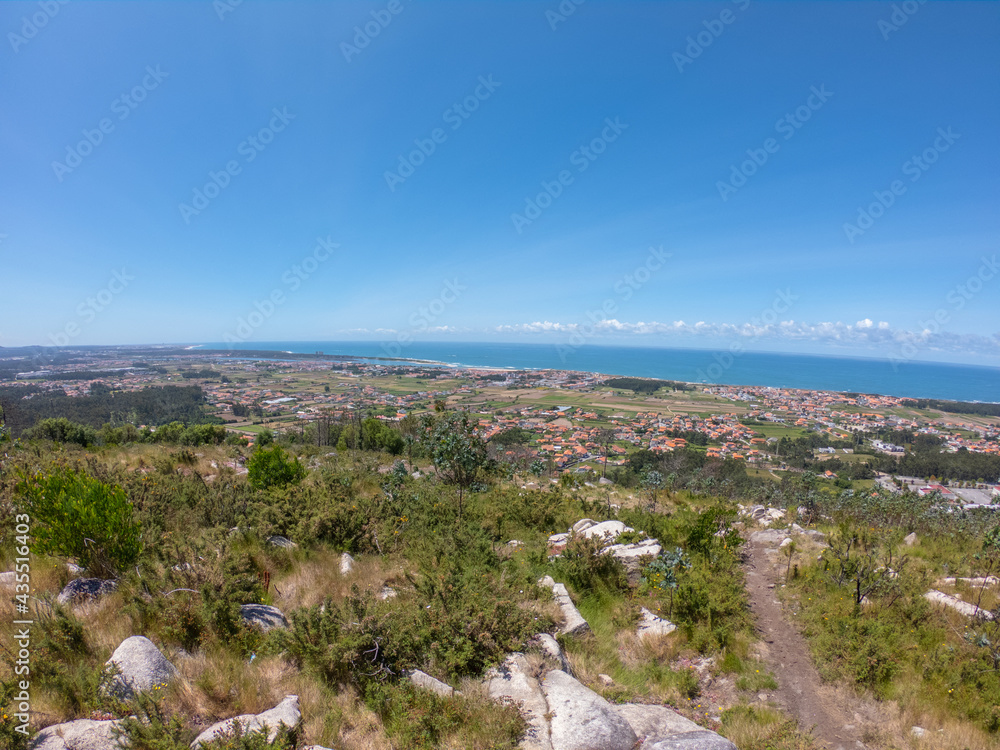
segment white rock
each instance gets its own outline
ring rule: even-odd
[[[197,736],[190,746],[196,750],[204,743],[209,742],[221,735],[232,730],[234,722],[238,720],[242,729],[245,733],[256,732],[263,732],[266,726],[269,741],[274,741],[281,725],[293,730],[301,721],[298,696],[294,695],[287,695],[278,705],[273,708],[256,715],[247,714],[221,721],[214,724]]]
[[[590,631],[589,625],[579,612],[573,603],[564,584],[554,582],[550,576],[546,576],[540,579],[539,583],[552,589],[555,602],[560,607],[565,622],[559,632],[569,635],[580,635]]]
[[[580,534],[587,529],[596,525],[596,522],[589,518],[585,518],[576,522],[571,528],[572,533]]]
[[[919,726],[911,726],[911,733],[914,737],[919,738],[924,737],[926,733],[925,729]]]
[[[106,663],[106,668],[116,668],[117,672],[110,680],[108,687],[111,694],[123,700],[129,700],[139,693],[148,693],[158,686],[163,687],[170,683],[177,675],[177,670],[173,665],[148,638],[141,636],[132,636],[121,643]]]
[[[16,582],[15,580],[16,576],[15,571],[6,572],[0,573],[0,586],[14,586]]]
[[[654,742],[643,743],[642,750],[737,750],[736,746],[728,740],[714,732],[702,728],[698,731],[693,731],[672,735]]]
[[[289,549],[297,547],[297,544],[283,536],[277,535],[268,538],[267,542],[272,545],[282,548]]]
[[[542,653],[558,662],[562,670],[572,674],[568,659],[555,638],[547,633],[539,633],[534,639],[537,643]]]
[[[430,691],[442,696],[451,697],[455,694],[454,688],[439,680],[419,670],[412,670],[407,675],[408,679],[416,686]]]
[[[98,721],[82,719],[50,726],[40,731],[35,737],[31,746],[32,750],[116,750],[122,746],[115,740],[115,729],[121,721]]]
[[[581,534],[587,538],[597,538],[612,542],[620,535],[627,531],[635,531],[620,521],[609,520],[596,524],[585,529]]]
[[[281,610],[273,606],[261,604],[245,604],[240,607],[241,618],[250,625],[258,627],[265,632],[275,628],[288,628],[288,622]]]
[[[631,750],[638,744],[638,738],[627,721],[615,711],[613,706],[599,695],[560,670],[553,670],[544,677],[541,684],[548,705],[550,720],[550,737],[553,748],[564,750]]]
[[[339,569],[341,575],[346,576],[352,573],[355,565],[355,560],[349,553],[343,552],[340,558]]]
[[[570,533],[562,533],[558,534],[554,534],[548,538],[548,543],[552,545],[556,545],[563,544],[567,543],[570,537]]]
[[[598,680],[604,685],[609,687],[615,685],[613,678],[609,675],[602,673],[598,673]]]
[[[523,654],[515,653],[509,655],[502,665],[489,671],[486,676],[488,694],[495,700],[505,699],[516,702],[527,724],[527,731],[519,746],[523,750],[554,750],[549,737],[548,723],[545,717],[549,710],[545,697],[537,680],[530,676],[530,668]]]
[[[621,704],[614,707],[617,712],[627,721],[640,740],[644,742],[648,740],[657,741],[672,735],[703,730],[701,726],[685,718],[668,707],[655,705],[633,704]]]
[[[379,598],[383,601],[393,598],[399,595],[394,589],[388,586],[383,586],[379,594]]]
[[[914,532],[912,532],[905,537],[903,541],[906,546],[916,546],[919,542],[918,535]]]
[[[793,540],[789,537],[786,537],[779,545],[779,549],[783,549],[788,547],[793,544]]]
[[[936,590],[931,590],[924,594],[925,598],[933,603],[942,604],[955,610],[968,617],[972,617],[977,615],[989,620],[993,619],[989,611],[944,593]]]
[[[676,630],[677,626],[668,620],[662,619],[643,606],[640,610],[641,618],[637,628],[637,635],[641,638],[668,635]]]

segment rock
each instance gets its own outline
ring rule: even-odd
[[[148,638],[141,636],[133,636],[126,639],[119,645],[105,665],[106,669],[113,666],[117,671],[112,677],[108,686],[109,693],[122,700],[132,699],[136,694],[151,692],[157,687],[165,686],[177,676],[177,670],[173,665]]]
[[[391,598],[395,598],[399,594],[395,590],[388,586],[383,586],[379,594],[379,598],[383,601],[387,600]]]
[[[589,518],[585,518],[576,522],[571,528],[571,533],[579,534],[596,525],[596,522]]]
[[[919,539],[915,532],[912,532],[905,537],[904,537],[903,541],[906,546],[914,546],[919,543]]]
[[[645,742],[648,740],[657,741],[676,734],[700,731],[704,728],[685,718],[671,709],[664,706],[636,704],[621,704],[614,707],[617,712],[627,721],[641,741]]]
[[[507,542],[507,547],[514,549],[524,546],[524,543],[519,540],[513,539]]]
[[[979,616],[989,620],[993,619],[989,611],[939,591],[932,590],[925,593],[923,597],[933,603],[942,604],[955,610],[968,617]]]
[[[641,618],[637,628],[637,635],[642,638],[668,635],[676,630],[677,626],[671,622],[659,617],[643,606],[640,610]]]
[[[778,545],[780,550],[788,547],[794,543],[790,537],[787,537]]]
[[[924,737],[926,733],[925,729],[919,726],[911,726],[911,734],[916,738],[920,738]]]
[[[84,599],[95,598],[114,592],[118,586],[117,581],[94,578],[78,578],[69,582],[58,595],[57,602],[61,604],[65,604]]]
[[[560,633],[568,635],[581,635],[590,631],[589,625],[579,612],[573,603],[564,584],[553,582],[550,587],[555,601],[561,610],[565,621]],[[552,581],[551,576],[546,576],[538,582],[542,585],[548,585],[545,580]]]
[[[263,732],[266,726],[269,742],[274,740],[281,725],[294,729],[301,721],[298,696],[294,695],[286,695],[284,699],[275,707],[256,715],[248,714],[221,721],[211,726],[196,737],[190,746],[195,750],[200,747],[203,743],[210,742],[222,734],[231,731],[235,721],[239,721],[241,728],[246,732]]]
[[[767,546],[778,546],[787,536],[786,530],[777,529],[769,529],[756,531],[750,534],[750,539],[751,543],[759,544]]]
[[[344,576],[350,575],[353,571],[355,564],[354,558],[348,553],[345,552],[341,554],[339,566],[340,574]]]
[[[419,670],[411,670],[407,676],[412,683],[416,686],[446,697],[452,697],[456,691],[452,687],[441,681]]]
[[[15,585],[15,580],[16,576],[14,570],[13,571],[0,573],[0,586],[11,586]]]
[[[702,729],[694,731],[677,734],[656,741],[651,744],[648,742],[643,744],[643,750],[737,750],[736,746],[727,739],[709,730]]]
[[[555,584],[554,579],[550,575],[546,575],[538,580],[538,584],[544,587],[551,589]]]
[[[50,726],[40,731],[35,737],[31,745],[32,750],[115,750],[122,746],[115,740],[115,729],[121,721],[98,721],[82,719]]]
[[[663,549],[655,539],[649,539],[633,544],[615,544],[604,550],[623,563],[629,583],[636,586],[641,578],[643,569],[647,558],[655,558]]]
[[[588,527],[582,531],[582,535],[587,538],[595,538],[613,541],[624,532],[635,530],[619,521],[609,520]]]
[[[83,568],[69,561],[66,565],[67,571],[72,575],[79,575],[85,572]]]
[[[792,523],[790,527],[791,532],[799,534],[805,534],[805,529],[796,523]]]
[[[253,626],[258,627],[264,632],[277,628],[283,629],[288,627],[288,622],[281,610],[272,606],[260,604],[245,604],[240,606],[240,615],[245,622]]]
[[[598,481],[599,486],[600,485],[609,485],[613,484],[613,481],[604,477],[600,477]]]
[[[490,670],[486,675],[488,695],[495,700],[507,700],[516,702],[527,724],[527,730],[519,746],[523,750],[554,750],[549,737],[548,723],[545,717],[549,710],[545,697],[537,680],[529,675],[530,669],[524,654],[514,653],[509,655],[500,666]]]
[[[598,680],[604,685],[609,687],[615,685],[613,678],[609,675],[602,673],[598,673]]]
[[[551,545],[562,545],[567,543],[570,537],[570,533],[562,533],[560,534],[554,534],[548,538],[548,543]]]
[[[545,675],[541,683],[547,704],[550,718],[550,738],[553,747],[562,750],[632,750],[638,742],[638,738],[627,721],[615,711],[614,707],[599,695],[560,670],[554,670]]]
[[[267,542],[272,545],[282,548],[289,549],[297,547],[297,544],[283,536],[277,535],[268,538]]]
[[[534,639],[542,653],[558,662],[561,669],[571,675],[572,673],[568,659],[555,638],[549,634],[545,633],[539,633]]]

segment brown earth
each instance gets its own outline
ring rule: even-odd
[[[756,619],[759,635],[763,642],[761,655],[775,676],[779,686],[772,698],[798,723],[801,730],[812,735],[819,745],[835,750],[858,750],[863,747],[857,729],[855,712],[830,688],[823,685],[811,657],[807,644],[776,595],[776,587],[780,585],[780,576],[763,543],[747,542],[748,557],[744,564],[746,584],[752,611]]]

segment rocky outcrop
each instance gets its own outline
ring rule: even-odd
[[[618,714],[612,705],[599,695],[560,670],[553,670],[543,677],[541,684],[548,708],[550,741],[553,747],[562,750],[632,750],[638,742],[638,737],[625,718]]]
[[[651,559],[659,555],[662,550],[658,540],[650,538],[627,544],[615,543],[622,534],[635,531],[620,521],[610,520],[598,523],[587,517],[576,522],[567,533],[556,534],[549,537],[548,542],[550,556],[558,556],[574,535],[599,540],[602,544],[603,552],[612,555],[623,564],[630,584],[635,585],[639,583],[644,565]]]
[[[613,705],[565,672],[556,668],[540,676],[523,654],[514,653],[486,675],[487,693],[495,700],[515,703],[528,725],[519,747],[525,750],[737,750],[729,741],[681,716],[668,707],[634,704]]]
[[[31,746],[32,750],[116,750],[122,746],[116,740],[115,730],[121,721],[98,721],[82,719],[48,727],[40,731],[34,739]]]
[[[786,510],[775,508],[771,508],[760,505],[748,506],[738,505],[738,511],[739,515],[749,518],[759,525],[766,527],[784,518],[786,514]]]
[[[416,686],[445,697],[451,697],[456,693],[455,689],[443,682],[420,670],[412,670],[407,675],[408,679]]]
[[[63,589],[57,597],[57,603],[66,604],[102,596],[114,592],[118,586],[117,581],[94,578],[78,578],[69,582]]]
[[[642,639],[644,638],[668,635],[676,630],[677,626],[668,620],[662,619],[643,606],[640,610],[640,619],[637,629],[637,635]]]
[[[539,580],[539,584],[551,589],[556,603],[560,608],[565,622],[559,632],[566,635],[581,635],[590,631],[590,626],[579,612],[573,603],[564,584],[557,583],[548,575]]]
[[[174,666],[149,639],[142,636],[133,636],[124,640],[114,652],[105,665],[112,675],[107,686],[108,691],[117,698],[127,700],[134,698],[137,693],[151,692],[154,688],[165,686],[176,677],[177,671]]]
[[[978,616],[991,621],[993,617],[989,611],[950,595],[937,590],[931,590],[924,594],[924,598],[933,603],[944,605],[957,611],[967,617],[971,617]]]
[[[271,545],[286,549],[291,549],[297,547],[297,544],[283,536],[277,535],[268,538],[267,542]]]
[[[261,604],[245,604],[240,606],[240,616],[249,625],[260,628],[264,633],[276,628],[288,628],[288,622],[281,610],[273,606]]]
[[[290,729],[297,727],[301,720],[301,712],[299,706],[298,695],[287,695],[278,705],[273,708],[256,715],[248,714],[217,722],[197,736],[191,745],[194,750],[228,732],[232,731],[234,723],[238,721],[242,730],[246,733],[267,731],[268,740],[273,742],[282,724]]]
[[[545,656],[553,660],[558,664],[560,669],[572,675],[570,664],[565,654],[559,644],[554,637],[546,633],[542,633],[535,636],[533,643],[537,645],[540,652]]]

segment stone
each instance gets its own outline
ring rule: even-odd
[[[916,546],[919,542],[919,538],[915,532],[912,532],[905,537],[904,537],[903,541],[906,546]]]
[[[114,592],[118,586],[117,581],[94,578],[78,578],[69,582],[63,589],[57,597],[57,603],[65,604],[85,599],[96,598]]]
[[[916,738],[920,738],[924,737],[926,733],[926,729],[919,726],[911,726],[911,735]]]
[[[195,750],[205,743],[210,742],[223,734],[232,730],[234,722],[239,721],[241,728],[246,732],[263,732],[266,726],[268,741],[274,741],[281,725],[293,730],[301,721],[298,696],[294,695],[286,695],[284,699],[275,707],[256,715],[248,714],[224,720],[214,724],[197,736],[190,746]]]
[[[924,593],[924,598],[934,603],[943,605],[953,609],[968,617],[979,616],[987,620],[993,620],[992,616],[988,610],[981,608],[952,596],[936,590],[932,590]]]
[[[613,481],[605,477],[600,477],[598,481],[599,486],[600,485],[612,485]]]
[[[624,532],[635,530],[619,521],[609,520],[588,527],[582,531],[582,535],[587,538],[595,538],[613,541]]]
[[[559,545],[567,543],[570,537],[570,533],[562,533],[551,535],[548,539],[549,545]]]
[[[112,654],[105,667],[115,672],[108,685],[109,692],[119,699],[126,700],[134,698],[136,694],[152,692],[156,687],[166,687],[178,674],[174,666],[149,639],[143,636],[133,636],[124,640]]]
[[[353,571],[355,564],[354,558],[348,553],[344,552],[340,558],[339,566],[340,574],[344,576],[350,575]]]
[[[486,676],[486,684],[488,693],[492,699],[514,702],[518,706],[527,724],[526,732],[519,746],[523,750],[554,750],[549,737],[549,726],[545,717],[548,712],[548,705],[538,681],[530,675],[530,669],[524,654],[514,653],[509,655],[500,666],[490,670]]]
[[[596,522],[589,518],[585,518],[576,522],[571,528],[571,533],[579,534],[587,529],[596,525]]]
[[[408,679],[416,686],[430,691],[445,697],[452,697],[456,691],[452,687],[441,681],[419,670],[412,670],[407,675]]]
[[[751,543],[769,546],[778,546],[787,536],[786,530],[777,529],[768,529],[756,531],[750,534],[750,539]]]
[[[794,543],[790,537],[787,537],[778,545],[780,550],[788,547]]]
[[[282,548],[289,549],[297,547],[297,544],[283,536],[277,535],[268,538],[267,542],[272,545]]]
[[[75,564],[76,563],[68,562],[66,565],[67,571],[72,575],[80,575],[84,572],[84,568]]]
[[[559,632],[566,635],[581,635],[590,631],[590,626],[579,612],[573,603],[564,584],[554,582],[550,576],[546,576],[539,580],[540,585],[545,585],[552,589],[554,600],[561,610],[565,621]],[[546,578],[551,584],[546,583]]]
[[[399,595],[394,589],[388,586],[383,586],[379,594],[380,600],[384,601],[393,598]]]
[[[519,540],[513,539],[508,541],[507,546],[510,548],[515,549],[524,546],[524,542]]]
[[[676,630],[677,626],[668,620],[663,619],[653,613],[645,607],[641,607],[640,612],[641,617],[637,629],[637,635],[642,639],[644,638],[668,635]]]
[[[560,664],[560,668],[569,674],[573,674],[568,659],[556,639],[551,635],[547,633],[539,633],[534,639],[543,654],[553,659]]]
[[[677,734],[656,741],[651,744],[648,742],[643,744],[643,750],[737,750],[736,746],[727,739],[709,730],[702,729],[694,731]]]
[[[53,725],[38,732],[31,745],[32,750],[116,750],[122,746],[115,740],[115,730],[121,721],[99,721],[82,719],[61,724]]]
[[[281,610],[273,606],[261,604],[245,604],[240,606],[240,615],[245,622],[253,626],[259,627],[264,633],[276,628],[288,628],[288,622]]]
[[[550,718],[550,738],[552,746],[561,750],[632,750],[638,742],[638,738],[627,721],[615,711],[614,707],[599,695],[560,670],[552,670],[541,680],[542,690],[548,705],[548,714]]]
[[[657,557],[663,549],[655,539],[648,539],[634,544],[616,544],[607,548],[605,552],[610,554],[621,562],[625,569],[627,578],[630,584],[637,585],[642,577],[642,571],[648,559]]]
[[[609,675],[602,673],[598,673],[598,679],[604,686],[610,687],[615,684],[613,678]]]
[[[701,726],[687,719],[668,707],[656,705],[630,704],[621,704],[614,707],[617,712],[627,721],[640,740],[644,742],[651,740],[654,742],[676,734],[700,731],[704,730]]]
[[[15,580],[16,576],[14,570],[13,571],[0,573],[0,586],[14,586],[16,581]]]

